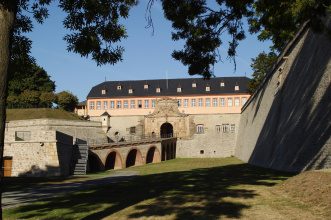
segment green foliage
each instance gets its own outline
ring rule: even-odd
[[[327,29],[325,25],[322,22],[321,17],[324,16],[328,8],[330,10],[331,0],[284,0],[280,1],[264,0],[259,0],[254,2],[254,11],[255,13],[253,17],[249,18],[250,30],[251,33],[259,33],[258,38],[260,40],[272,40],[273,44],[272,49],[279,51],[281,51],[287,42],[293,37],[294,33],[303,22],[309,21],[308,24],[315,32],[320,33]],[[328,30],[329,33],[331,30]]]
[[[241,40],[245,39],[242,18],[252,16],[252,10],[253,0],[243,1],[232,1],[218,0],[217,2],[219,9],[208,7],[206,0],[193,0],[189,1],[183,0],[176,1],[168,0],[163,0],[162,5],[166,18],[172,22],[172,27],[176,30],[172,34],[172,39],[176,41],[181,39],[186,41],[185,45],[183,50],[175,51],[171,54],[176,60],[181,61],[184,65],[188,66],[188,71],[190,75],[201,75],[205,78],[210,78],[213,74],[211,66],[220,61],[220,56],[217,50],[223,42],[221,38],[223,32],[227,32],[231,39],[228,45],[228,57],[233,60],[235,65],[236,48]],[[150,1],[151,5],[155,1]]]
[[[31,90],[24,90],[19,96],[19,98],[22,104],[29,105],[38,105],[39,103],[39,92]]]
[[[68,111],[73,111],[77,105],[78,103],[78,98],[70,92],[68,91],[63,91],[57,94],[56,95],[56,104],[58,104],[59,108]]]
[[[9,80],[8,91],[9,95],[14,95],[18,96],[19,95],[25,90],[29,90],[38,91],[39,93],[46,92],[51,92],[55,91],[55,82],[50,79],[50,77],[44,69],[35,64],[31,65],[22,72],[13,72]]]
[[[253,57],[252,60],[253,63],[251,65],[252,70],[254,71],[252,75],[253,77],[250,81],[247,86],[250,88],[250,92],[253,93],[257,88],[265,77],[268,71],[272,66],[276,60],[277,59],[277,55],[273,52],[271,52],[268,54],[267,55],[264,51],[258,55],[255,59]]]
[[[114,47],[114,43],[118,42],[127,37],[125,27],[119,23],[119,19],[128,17],[130,8],[138,3],[134,0],[113,0],[103,1],[69,0],[61,0],[59,6],[68,14],[63,23],[66,28],[74,33],[69,34],[64,37],[68,44],[67,50],[80,54],[83,57],[87,57],[91,55],[93,60],[97,61],[97,65],[101,65],[109,63],[114,64],[122,60],[122,53],[124,52],[124,48],[120,46]]]
[[[39,99],[40,97],[40,103],[43,105],[51,106],[53,102],[54,103],[56,101],[56,97],[54,93],[52,92],[44,92],[40,95]]]

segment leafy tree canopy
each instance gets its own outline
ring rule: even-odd
[[[58,104],[58,107],[61,109],[68,111],[74,111],[74,110],[78,103],[78,98],[70,92],[68,91],[63,91],[57,94],[56,95],[56,104]]]
[[[50,77],[44,69],[35,64],[31,64],[33,65],[26,65],[26,69],[24,71],[21,69],[15,69],[18,71],[12,73],[10,76],[8,89],[9,95],[14,95],[18,96],[19,95],[25,90],[38,91],[40,95],[43,92],[54,92],[55,90],[55,82],[50,79]]]
[[[252,62],[251,67],[253,71],[252,77],[253,75],[253,77],[248,84],[249,89],[250,87],[250,92],[253,93],[257,88],[265,77],[268,71],[274,63],[276,61],[277,57],[276,53],[272,52],[268,53],[268,54],[263,51],[263,52],[259,54],[256,58],[252,58]]]
[[[326,9],[331,10],[331,0],[281,0],[277,1],[271,0],[247,0],[243,1],[225,0],[216,0],[211,8],[211,1],[203,0],[161,0],[166,19],[172,21],[172,26],[175,30],[172,34],[172,40],[185,40],[184,49],[175,51],[171,54],[175,59],[181,62],[188,67],[188,71],[190,75],[200,74],[205,78],[210,78],[213,74],[211,66],[220,61],[221,59],[218,49],[224,40],[224,32],[232,39],[228,42],[228,50],[227,55],[229,59],[233,61],[236,68],[236,63],[235,58],[237,54],[236,49],[240,41],[245,39],[246,35],[244,28],[244,19],[248,19],[250,26],[249,33],[259,33],[258,40],[264,40],[271,39],[274,44],[272,49],[279,51],[283,48],[287,41],[291,39],[294,33],[300,25],[309,20],[309,25],[317,32],[322,32],[325,28],[320,18],[325,15]],[[156,0],[149,0],[149,11]],[[152,19],[149,17],[150,26],[152,26]]]

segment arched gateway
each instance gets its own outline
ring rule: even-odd
[[[160,128],[160,132],[161,138],[169,138],[173,137],[173,126],[169,123],[163,123]]]

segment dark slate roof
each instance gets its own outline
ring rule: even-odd
[[[83,101],[77,104],[77,106],[85,106],[86,105],[86,101],[87,100]]]
[[[246,84],[249,82],[249,78],[245,77],[216,77],[209,80],[205,80],[201,78],[170,79],[147,80],[129,81],[106,81],[98,85],[94,86],[88,94],[87,98],[101,98],[124,97],[135,97],[158,96],[168,96],[191,95],[204,95],[211,94],[209,95],[224,94],[242,94],[249,93],[249,89]],[[160,88],[162,92],[158,93],[156,92],[156,88]],[[178,87],[182,87],[182,92],[177,92]],[[235,85],[239,85],[239,89],[237,92],[235,89]],[[210,86],[210,92],[206,91],[206,86]],[[191,86],[194,81],[197,85],[195,88]],[[117,85],[121,85],[121,90],[117,90]],[[225,83],[224,87],[219,86],[221,82]],[[144,89],[144,85],[148,84],[148,89]],[[129,94],[129,89],[133,90],[133,94]],[[106,90],[106,94],[102,94],[102,90]]]

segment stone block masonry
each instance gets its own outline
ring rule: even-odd
[[[244,161],[256,165],[285,171],[300,172],[315,169],[331,169],[331,52],[331,43],[328,39],[326,34],[317,34],[311,31],[307,26],[303,26],[294,38],[280,55],[272,70],[260,87],[251,97],[243,108],[240,122],[238,139],[236,147],[235,156]],[[331,20],[329,15],[324,21],[331,29]]]

